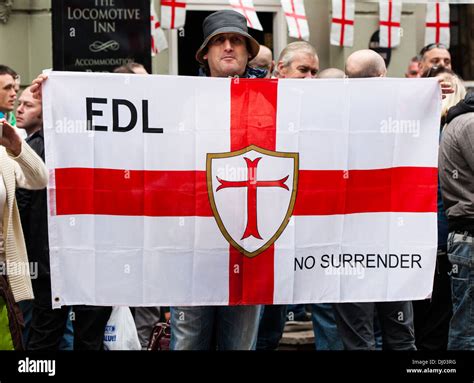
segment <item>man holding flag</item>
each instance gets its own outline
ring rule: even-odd
[[[261,306],[202,306],[200,307],[173,307],[171,311],[172,332],[171,337],[171,348],[175,350],[188,350],[209,349],[215,346],[212,343],[214,334],[216,334],[217,349],[222,350],[249,350],[255,348]],[[204,67],[206,74],[211,77],[239,77],[252,78],[265,76],[265,71],[248,67],[247,63],[259,53],[259,43],[247,33],[246,18],[233,10],[224,10],[213,13],[204,20],[203,25],[204,41],[196,54],[196,58]]]

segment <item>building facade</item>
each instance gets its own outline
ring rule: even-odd
[[[0,63],[11,66],[21,75],[22,85],[26,85],[44,69],[52,67],[51,0],[0,0]],[[310,41],[318,51],[321,69],[335,67],[343,69],[345,59],[355,50],[368,48],[374,34],[378,29],[379,13],[378,0],[356,0],[354,35],[354,45],[350,49],[330,45],[329,41],[331,24],[331,0],[306,0],[305,5],[310,31]],[[228,1],[202,0],[188,0],[186,23],[184,30],[165,31],[170,48],[153,58],[153,73],[168,74],[194,74],[195,69],[193,59],[196,48],[202,41],[201,22],[209,12],[229,7]],[[400,46],[390,50],[390,60],[388,68],[388,76],[403,77],[411,58],[424,46],[425,5],[423,0],[405,0],[403,4],[402,17],[402,36]],[[461,4],[451,4],[451,47],[454,69],[467,81],[474,81],[474,1],[460,1]],[[253,0],[264,28],[264,32],[255,32],[257,39],[270,47],[276,56],[287,43],[294,40],[288,37],[286,21],[279,0]]]

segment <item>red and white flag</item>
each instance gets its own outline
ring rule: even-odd
[[[292,37],[308,41],[310,36],[308,24],[305,11],[304,2],[303,0],[281,0],[281,4],[284,11],[287,23],[288,24],[289,36]]]
[[[168,48],[168,44],[165,35],[158,18],[155,8],[154,4],[154,0],[152,0],[151,3],[150,21],[151,23],[151,48],[153,56]]]
[[[260,22],[254,6],[253,0],[229,0],[230,5],[232,6],[234,10],[242,14],[246,18],[248,27],[254,29],[258,30],[263,31],[263,28]]]
[[[45,140],[47,165],[51,172],[49,188],[49,232],[53,301],[55,306],[70,304],[113,305],[224,305],[409,300],[426,298],[431,293],[437,249],[437,160],[440,88],[435,78],[415,82],[404,79],[370,79],[309,81],[293,80],[254,81],[245,79],[110,75],[91,73],[51,72],[44,91]]]
[[[165,29],[179,29],[185,25],[186,7],[186,0],[161,0],[161,11],[162,27]]]
[[[380,19],[379,23],[380,27],[380,47],[391,48],[396,47],[400,44],[401,34],[401,24],[402,0],[379,0]]]
[[[434,3],[427,3],[426,10],[425,46],[434,43],[440,43],[446,45],[449,49],[450,41],[450,14],[449,3],[441,3],[438,2]]]
[[[331,34],[330,39],[331,45],[350,47],[353,47],[354,27],[355,5],[353,0],[332,0],[332,13]]]

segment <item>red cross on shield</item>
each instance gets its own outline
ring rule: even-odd
[[[231,245],[247,257],[254,257],[264,251],[280,237],[289,223],[295,203],[298,183],[299,158],[297,153],[278,152],[267,150],[251,145],[241,150],[224,153],[207,153],[207,181],[208,193],[212,211],[222,234]]]

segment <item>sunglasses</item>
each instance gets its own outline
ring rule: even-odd
[[[428,45],[422,48],[422,49],[420,52],[420,56],[423,57],[425,53],[433,49],[437,48],[442,49],[449,50],[447,46],[441,43],[432,43]]]

